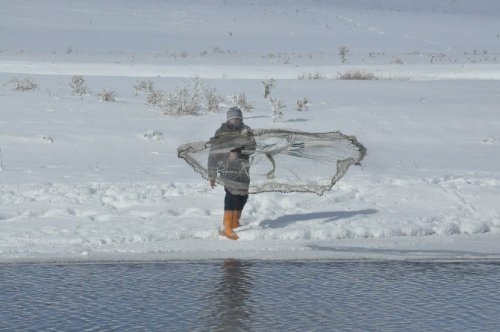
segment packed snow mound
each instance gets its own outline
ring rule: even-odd
[[[128,257],[147,254],[170,255],[174,257],[216,257],[226,251],[251,253],[282,251],[281,257],[297,257],[297,250],[307,250],[304,244],[315,245],[322,241],[330,241],[369,240],[406,241],[423,236],[447,236],[449,241],[454,241],[452,236],[490,234],[494,236],[500,233],[500,220],[492,206],[492,201],[485,201],[484,192],[494,193],[500,184],[498,180],[481,177],[381,178],[375,180],[355,174],[355,183],[340,183],[333,188],[334,194],[319,197],[300,194],[265,193],[251,196],[242,218],[242,227],[237,229],[241,244],[225,241],[217,234],[222,218],[222,190],[219,186],[214,193],[206,183],[92,183],[70,184],[56,183],[12,185],[0,185],[0,203],[4,207],[0,214],[0,252],[2,259],[7,259],[68,256],[74,258],[91,259],[101,255],[108,258],[118,254]]]

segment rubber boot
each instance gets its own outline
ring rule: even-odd
[[[224,228],[220,233],[221,235],[233,240],[237,240],[238,236],[233,231],[233,221],[234,211],[229,210],[225,210],[223,222]]]
[[[233,216],[233,221],[232,225],[233,229],[236,228],[240,227],[240,220],[242,212],[241,210],[235,210]]]

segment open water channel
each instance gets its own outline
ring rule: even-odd
[[[228,260],[200,262],[57,264],[0,264],[0,330],[13,330],[144,331],[148,330],[169,331],[344,331],[349,330],[410,331],[500,331],[500,262],[403,262],[381,261],[249,261]]]

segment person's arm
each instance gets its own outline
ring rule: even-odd
[[[217,169],[221,156],[220,152],[218,152],[219,146],[218,141],[218,137],[219,131],[216,131],[215,135],[211,139],[211,145],[209,154],[208,159],[208,173],[209,181],[211,188],[214,188],[216,183],[217,173]]]

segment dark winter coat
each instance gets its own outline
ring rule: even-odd
[[[216,131],[214,136],[211,140],[211,146],[208,161],[208,170],[210,179],[220,178],[227,190],[234,194],[239,195],[247,194],[250,181],[249,172],[250,164],[249,160],[251,155],[255,152],[256,144],[251,128],[243,124],[236,128],[231,126],[227,123],[223,123],[220,128]],[[234,160],[230,160],[231,152]]]

